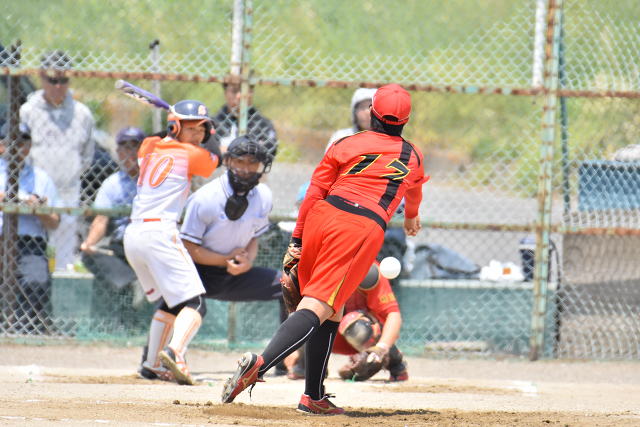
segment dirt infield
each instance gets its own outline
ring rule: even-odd
[[[346,415],[329,417],[307,416],[294,410],[303,390],[303,383],[269,375],[253,391],[251,400],[246,392],[237,397],[235,403],[226,405],[219,404],[222,385],[235,369],[239,355],[191,350],[187,356],[199,385],[191,387],[139,379],[134,374],[140,355],[140,349],[76,346],[34,346],[0,345],[0,425],[5,426],[142,426],[151,425],[174,426],[342,426],[346,427],[391,426],[640,426],[640,362],[577,362],[557,361],[530,363],[523,361],[436,360],[410,358],[410,380],[402,384],[389,384],[383,372],[365,383],[348,383],[337,378],[336,370],[346,359],[339,356],[331,359],[327,391],[338,396],[332,401],[348,410]]]

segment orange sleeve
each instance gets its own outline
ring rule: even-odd
[[[219,164],[219,160],[217,156],[207,150],[200,147],[186,145],[189,159],[188,172],[189,176],[198,175],[207,178],[210,176]]]
[[[160,141],[160,137],[153,137],[153,136],[144,139],[138,151],[138,159],[142,159],[153,150],[154,146],[156,142]]]

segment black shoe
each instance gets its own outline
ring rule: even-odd
[[[406,361],[402,361],[392,368],[389,369],[390,375],[389,382],[400,382],[409,380],[408,369],[408,364]]]
[[[150,380],[154,380],[158,378],[157,374],[151,370],[143,366],[140,366],[137,372],[142,378]]]

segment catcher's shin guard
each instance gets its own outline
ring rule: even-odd
[[[250,352],[246,352],[238,362],[238,367],[236,372],[225,384],[222,395],[222,403],[231,403],[239,393],[258,382],[265,382],[260,378],[258,378],[258,372],[260,368],[264,363],[262,356],[259,356]]]
[[[344,409],[338,407],[328,399],[336,396],[331,394],[326,394],[319,400],[312,400],[307,394],[303,394],[296,410],[309,414],[320,415],[337,415],[344,414]]]

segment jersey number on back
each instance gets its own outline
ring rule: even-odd
[[[406,165],[396,158],[391,161],[386,167],[388,169],[394,169],[393,173],[386,174],[380,176],[390,180],[402,182],[403,179],[409,174],[410,170]],[[355,164],[345,175],[354,174],[359,174],[365,170],[381,157],[381,154],[368,154],[360,156],[362,160]]]
[[[140,173],[137,185],[141,187],[148,168],[153,164],[149,178],[149,185],[153,188],[160,186],[164,181],[173,168],[175,161],[174,156],[166,155],[162,156],[155,160],[157,153],[151,153],[142,159],[140,166]]]

